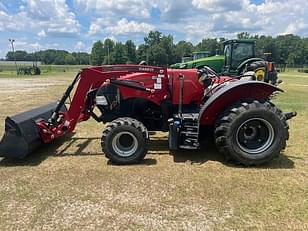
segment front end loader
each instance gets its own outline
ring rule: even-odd
[[[203,138],[201,130],[214,128],[213,134],[218,149],[226,155],[245,165],[255,165],[267,162],[278,156],[281,150],[285,148],[288,137],[288,129],[287,120],[295,116],[295,112],[284,113],[275,106],[270,100],[273,93],[282,91],[274,86],[263,82],[247,80],[239,80],[230,76],[218,76],[211,68],[182,70],[168,69],[159,67],[136,65],[110,65],[106,66],[94,67],[82,69],[73,80],[59,101],[30,111],[6,118],[5,125],[5,133],[0,144],[0,157],[23,158],[41,146],[51,142],[58,138],[73,132],[77,124],[88,120],[91,116],[98,122],[108,123],[102,133],[101,143],[103,152],[113,162],[119,164],[130,164],[139,162],[146,156],[149,137],[149,131],[169,131],[169,146],[171,150],[185,149],[192,150],[200,148],[200,142]],[[72,92],[74,92],[70,105],[66,107],[66,101],[71,99]],[[96,106],[100,114],[94,112]]]

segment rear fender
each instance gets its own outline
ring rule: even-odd
[[[213,94],[206,102],[202,107],[200,111],[199,117],[199,121],[200,125],[213,125],[218,118],[224,110],[233,104],[239,101],[244,100],[260,100],[269,98],[274,92],[278,91],[283,92],[282,90],[274,86],[264,82],[247,80],[241,80],[237,81],[231,82],[229,84],[223,87]]]

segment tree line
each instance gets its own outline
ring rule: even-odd
[[[32,53],[28,53],[25,51],[16,50],[14,53],[11,51],[6,54],[6,60],[10,61],[14,61],[15,58],[16,60],[17,61],[32,61],[34,62],[39,61],[43,63],[48,65],[52,64],[57,65],[89,65],[90,63],[90,54],[89,54],[85,52],[73,52],[71,53],[67,51],[63,50],[48,49],[48,50],[34,52]]]
[[[94,43],[90,54],[83,52],[74,52],[70,53],[63,50],[55,50],[51,49],[32,53],[28,53],[25,51],[15,51],[15,57],[17,61],[40,61],[45,64],[80,64],[84,65],[119,64],[134,64],[144,60],[151,65],[158,65],[167,66],[179,62],[184,55],[188,55],[195,51],[209,51],[212,56],[218,53],[223,53],[223,42],[227,40],[224,38],[205,38],[195,45],[189,42],[183,40],[175,43],[172,35],[164,35],[158,31],[152,31],[144,38],[144,42],[137,47],[131,39],[124,42],[116,42],[111,39],[100,40]],[[260,35],[251,35],[245,31],[236,36],[240,39],[255,39],[257,52],[260,56],[264,53],[271,53],[273,61],[277,63],[286,63],[296,65],[308,64],[308,38],[302,38],[296,35],[291,34],[285,35],[280,35],[276,37]],[[6,59],[11,61],[15,60],[13,52],[7,52]]]

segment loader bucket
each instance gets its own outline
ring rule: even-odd
[[[9,117],[6,118],[5,123],[5,133],[0,143],[0,157],[22,158],[29,154],[43,144],[39,132],[40,131],[35,121],[39,119],[43,119],[47,121],[55,110],[57,105],[57,101],[44,106]],[[61,111],[64,112],[66,111],[66,107],[64,106]]]

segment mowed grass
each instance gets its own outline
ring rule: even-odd
[[[300,74],[295,72],[280,74],[285,83],[280,86],[286,92],[274,98],[274,103],[284,110],[296,110],[299,115],[290,121],[290,137],[287,148],[281,156],[265,166],[247,168],[226,162],[213,146],[204,146],[200,151],[169,153],[166,133],[158,133],[151,138],[148,154],[142,164],[129,166],[114,166],[105,158],[100,146],[100,136],[104,126],[92,120],[79,124],[73,136],[61,139],[45,147],[23,160],[17,161],[6,159],[0,159],[0,230],[308,230],[308,153],[308,74]],[[4,120],[7,115],[12,115],[58,99],[74,76],[74,73],[60,73],[48,77],[0,78],[0,121],[0,136],[4,131]]]
[[[40,77],[46,77],[46,76],[62,74],[69,73],[71,74],[76,73],[82,68],[88,67],[85,65],[38,65],[41,71],[41,73]],[[22,77],[23,78],[28,78],[37,77],[39,76],[23,75],[17,75],[16,70],[16,66],[13,64],[1,64],[0,62],[0,78],[18,78]],[[32,64],[17,64],[17,68],[28,67],[32,66]]]

